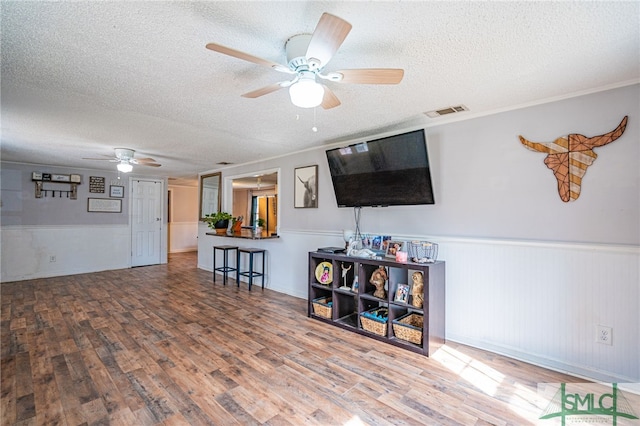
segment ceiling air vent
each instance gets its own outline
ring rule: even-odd
[[[469,110],[466,106],[462,105],[456,105],[458,106],[453,106],[431,111],[425,113],[428,117],[433,118],[439,117],[445,115],[457,113],[465,111],[469,111]]]

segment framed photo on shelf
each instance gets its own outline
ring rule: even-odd
[[[318,167],[317,165],[295,168],[294,173],[294,208],[318,208],[318,185],[317,181]]]
[[[110,185],[110,197],[115,198],[124,198],[124,186],[112,185]]]
[[[407,284],[398,284],[394,300],[395,302],[408,303],[408,301],[410,290],[410,286]]]
[[[398,251],[401,251],[402,248],[404,243],[400,241],[389,240],[387,243],[387,247],[385,255],[386,257],[395,258]]]
[[[386,255],[386,252],[388,248],[388,244],[392,237],[390,236],[381,236],[382,240],[380,249],[384,251]]]
[[[374,235],[376,236],[371,236],[371,243],[370,248],[373,250],[381,250],[382,242],[382,236],[378,235]]]

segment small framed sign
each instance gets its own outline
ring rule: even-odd
[[[124,196],[124,186],[112,185],[110,185],[110,197],[115,198],[123,198]]]
[[[52,174],[51,177],[51,181],[58,182],[70,182],[70,175],[60,174]]]
[[[105,191],[105,178],[103,177],[90,176],[89,187],[89,192],[94,193],[104,193]]]
[[[90,212],[122,213],[122,200],[118,199],[96,198],[88,198],[88,204],[87,211]]]

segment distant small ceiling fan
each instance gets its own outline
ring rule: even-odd
[[[132,171],[134,165],[139,165],[155,167],[159,167],[162,165],[155,162],[155,160],[151,158],[134,158],[135,150],[124,148],[115,148],[115,157],[104,155],[105,158],[82,158],[88,160],[95,160],[108,161],[118,163],[117,168],[120,172],[127,173]]]
[[[276,91],[288,87],[292,103],[297,106],[305,108],[310,108],[321,105],[325,110],[339,106],[340,102],[337,97],[329,87],[318,82],[318,79],[341,83],[370,84],[397,84],[403,79],[404,69],[373,68],[369,69],[346,69],[333,72],[323,73],[325,67],[341,45],[352,28],[351,24],[340,18],[325,12],[321,17],[313,33],[296,35],[288,39],[285,45],[288,66],[283,65],[214,43],[207,44],[206,48],[224,54],[271,68],[277,71],[295,75],[292,80],[283,81],[243,94],[243,97],[256,98]]]

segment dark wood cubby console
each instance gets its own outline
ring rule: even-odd
[[[415,352],[428,356],[434,353],[445,341],[445,262],[441,261],[430,263],[397,262],[391,258],[375,259],[362,258],[324,252],[310,252],[308,260],[309,274],[308,317]],[[394,332],[393,321],[412,312],[423,315],[421,344],[416,344],[397,337]],[[398,284],[411,284],[414,271],[422,272],[424,279],[424,287],[423,291],[424,301],[422,308],[413,307],[409,298],[408,303],[394,301]],[[386,335],[377,334],[362,327],[361,314],[379,307],[388,308]],[[385,299],[373,296],[375,287],[368,282],[373,272],[380,266],[386,267],[388,276]],[[316,276],[316,270],[323,261],[331,264],[331,283],[322,283]],[[324,310],[324,316],[314,310],[314,301],[325,299],[331,298],[331,311]],[[343,277],[343,267],[347,269],[346,276],[346,285],[351,287],[356,276],[358,277],[358,287],[356,291],[339,288],[345,284]]]

